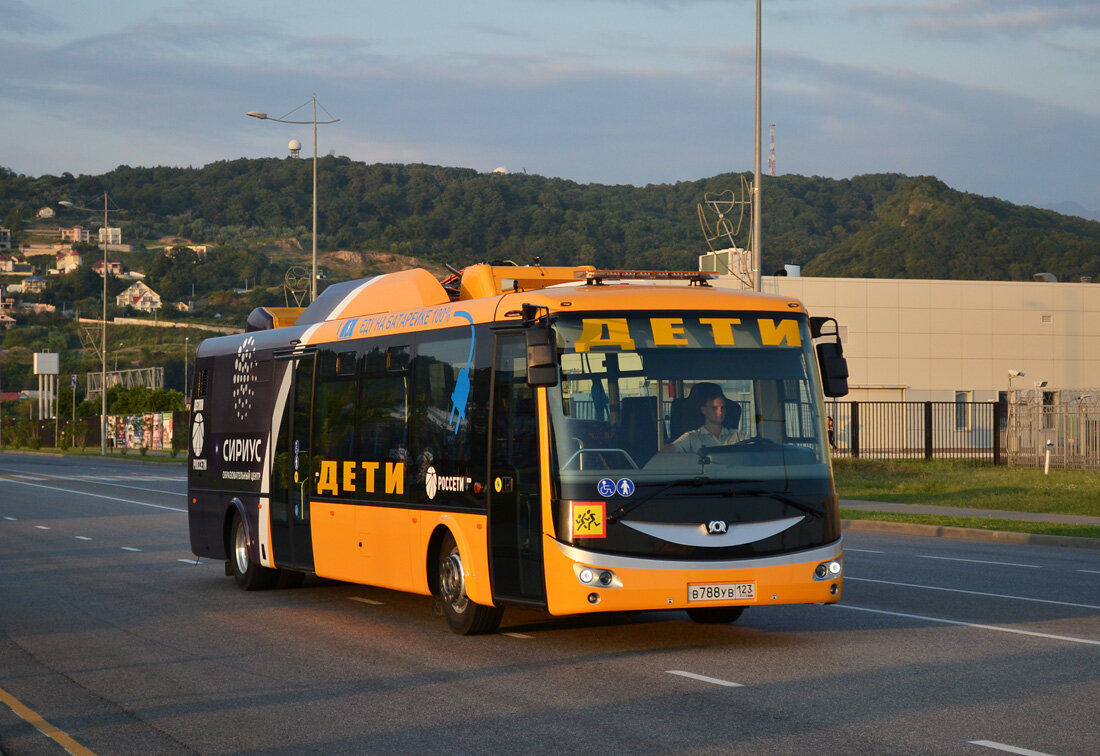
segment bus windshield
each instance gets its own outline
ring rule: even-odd
[[[640,485],[695,478],[752,483],[754,488],[786,491],[791,480],[826,477],[828,462],[816,364],[805,316],[783,313],[681,313],[673,317],[602,315],[562,316],[555,324],[561,356],[561,381],[550,393],[550,414],[558,483],[568,488],[624,477]]]

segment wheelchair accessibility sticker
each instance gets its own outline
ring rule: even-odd
[[[609,498],[613,496],[617,493],[624,497],[631,497],[635,491],[635,484],[631,479],[627,478],[621,479],[617,482],[609,478],[603,478],[597,484],[597,490],[600,496],[604,498]]]

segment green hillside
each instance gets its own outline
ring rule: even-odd
[[[538,255],[544,262],[642,268],[696,268],[698,254],[706,250],[695,209],[706,193],[740,188],[741,174],[724,174],[696,181],[640,187],[587,184],[526,174],[481,174],[472,170],[420,165],[369,165],[330,155],[319,162],[319,250],[413,257],[437,267],[491,259],[527,261]],[[791,175],[766,177],[763,189],[763,268],[767,273],[789,262],[802,265],[807,275],[1009,280],[1029,280],[1036,271],[1050,271],[1065,281],[1100,274],[1100,223],[951,190],[936,178],[878,174],[839,180]],[[128,241],[174,236],[273,258],[304,260],[308,253],[311,204],[311,161],[286,159],[220,161],[201,168],[120,168],[101,176],[25,177],[0,169],[0,221],[17,238],[35,224],[34,212],[65,198],[95,208],[106,188],[113,204],[126,209],[124,235]],[[224,278],[276,283],[285,271],[285,263],[267,269],[255,256],[248,265],[217,264]],[[176,281],[175,289],[211,290],[207,277]],[[94,215],[63,211],[57,221],[97,224]]]

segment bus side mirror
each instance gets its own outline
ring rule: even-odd
[[[810,317],[811,336],[815,339],[822,337],[830,337],[836,340],[818,343],[815,348],[825,396],[832,398],[845,396],[848,392],[848,369],[839,335],[839,327],[835,319],[827,317]],[[825,333],[825,326],[831,322],[833,326],[832,332]]]
[[[823,392],[826,397],[834,398],[848,395],[848,379],[849,375],[846,360],[843,355],[842,344],[838,341],[821,343],[816,345],[816,350],[823,386]]]
[[[542,322],[538,322],[538,310],[547,309],[524,303],[523,308],[524,323],[526,327],[526,364],[528,384],[533,387],[551,387],[558,385],[558,363],[554,332],[549,323],[548,311]]]

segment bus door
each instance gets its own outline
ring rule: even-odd
[[[526,341],[523,333],[498,334],[496,338],[491,413],[488,525],[491,580],[494,599],[545,606],[545,589],[543,573],[538,430],[534,390],[526,383]]]
[[[271,470],[271,536],[276,565],[303,571],[313,571],[314,563],[310,528],[310,496],[312,481],[310,458],[310,429],[315,359],[314,353],[289,357],[288,378],[290,386],[282,413]]]

